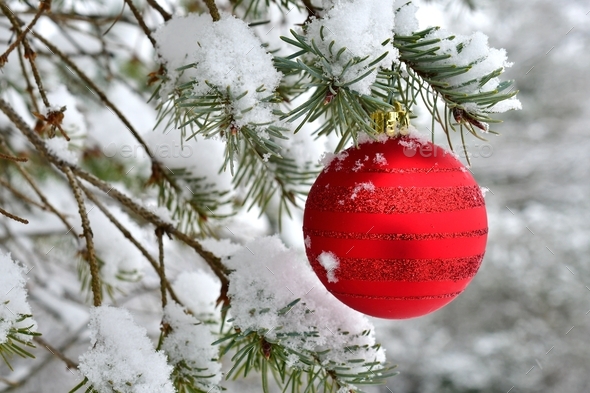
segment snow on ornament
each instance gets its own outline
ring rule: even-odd
[[[414,133],[405,136],[389,137],[383,134],[375,141],[366,142],[344,151],[330,160],[311,188],[305,207],[303,227],[307,256],[313,269],[324,285],[336,298],[357,311],[380,318],[401,319],[422,316],[443,307],[457,297],[466,287],[477,272],[484,255],[488,231],[485,204],[481,190],[470,173],[452,153]]]

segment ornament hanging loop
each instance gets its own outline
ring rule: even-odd
[[[399,135],[406,135],[409,133],[408,128],[410,124],[409,118],[409,114],[397,100],[394,104],[394,110],[390,111],[376,111],[371,114],[372,126],[378,134],[384,133],[391,137]]]

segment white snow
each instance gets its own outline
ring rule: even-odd
[[[272,106],[260,101],[276,90],[282,76],[274,67],[271,55],[261,46],[261,42],[245,22],[227,14],[222,14],[221,20],[214,23],[209,15],[192,13],[186,16],[173,18],[155,32],[154,37],[158,44],[157,50],[161,60],[167,67],[169,82],[163,86],[162,94],[169,94],[175,85],[191,80],[197,81],[194,87],[194,95],[208,95],[211,91],[210,84],[224,95],[231,86],[229,93],[235,125],[239,127],[250,124],[261,124],[279,121],[272,113]],[[191,64],[195,66],[185,70],[183,74],[175,69]]]
[[[375,188],[374,184],[370,181],[366,182],[356,183],[356,184],[350,197],[351,199],[355,199],[360,191],[364,190],[371,191],[371,192],[375,190]]]
[[[46,139],[45,142],[46,146],[50,153],[54,154],[62,160],[70,164],[77,164],[78,160],[78,157],[76,153],[69,149],[69,142],[64,138],[60,136],[55,136],[54,138]]]
[[[88,217],[92,227],[94,244],[97,255],[102,262],[100,269],[101,279],[106,283],[113,286],[119,287],[123,286],[123,281],[137,281],[143,277],[143,269],[146,265],[145,258],[141,253],[115,226],[98,208],[89,206],[88,211]],[[112,215],[140,242],[145,239],[145,234],[135,221],[134,221],[124,212],[117,205],[107,206]]]
[[[348,156],[348,152],[344,150],[338,153],[325,152],[320,158],[320,162],[324,167],[327,172],[331,166],[331,165],[336,159],[335,170],[338,171],[342,169],[342,161]]]
[[[173,283],[173,287],[180,301],[197,317],[202,320],[215,320],[219,318],[219,309],[216,309],[216,301],[219,296],[221,288],[220,282],[210,274],[202,270],[195,270],[197,271],[182,272]]]
[[[211,327],[203,323],[193,316],[189,314],[179,305],[175,303],[169,303],[164,310],[164,321],[170,325],[171,331],[163,342],[162,349],[168,356],[170,364],[177,367],[177,372],[193,376],[206,375],[211,377],[194,379],[196,387],[205,392],[216,392],[221,391],[217,385],[221,380],[222,376],[221,369],[221,363],[217,361],[219,346],[211,346],[216,339],[211,332]]]
[[[306,36],[313,41],[329,64],[329,68],[318,62],[326,75],[332,77],[340,83],[350,83],[368,71],[367,64],[388,51],[388,55],[374,66],[376,67],[389,67],[398,59],[398,52],[390,43],[385,46],[381,44],[389,39],[393,39],[394,15],[394,10],[391,4],[384,3],[380,0],[369,0],[353,2],[344,0],[335,0],[332,7],[327,11],[322,19],[314,19],[307,25]],[[376,79],[377,73],[373,73],[353,83],[349,87],[360,94],[371,94],[371,86]],[[368,57],[367,61],[345,68],[346,64],[351,60]],[[329,47],[332,41],[336,41],[330,53]],[[346,48],[338,58],[337,54],[342,48]]]
[[[0,344],[7,342],[7,335],[11,328],[25,328],[31,326],[31,331],[35,332],[37,325],[33,318],[28,318],[20,322],[17,322],[22,315],[31,315],[31,309],[27,301],[27,293],[25,288],[26,282],[25,274],[29,271],[24,267],[20,266],[17,261],[13,261],[10,253],[5,253],[0,250]],[[19,334],[16,336],[23,341],[29,342],[32,336]]]
[[[337,282],[338,280],[335,274],[335,270],[339,267],[340,263],[339,260],[334,253],[324,251],[318,256],[317,260],[326,271],[328,282]]]
[[[111,393],[115,391],[122,393],[173,393],[175,390],[170,380],[171,366],[167,364],[166,357],[162,352],[155,351],[152,343],[146,334],[146,329],[137,325],[129,312],[125,309],[107,306],[102,306],[91,309],[91,317],[89,325],[91,336],[90,346],[87,352],[80,356],[79,369],[98,393]]]
[[[500,78],[493,78],[486,82],[483,86],[479,87],[479,82],[488,74],[498,69],[504,69],[512,65],[507,59],[506,51],[502,49],[490,48],[488,44],[488,37],[480,32],[476,32],[469,36],[454,34],[443,29],[437,29],[423,39],[427,40],[438,38],[442,40],[432,45],[423,46],[424,50],[434,47],[440,47],[439,53],[452,55],[449,59],[439,61],[440,65],[472,66],[468,72],[445,79],[449,86],[461,92],[468,94],[474,94],[495,90],[500,83]],[[500,102],[491,108],[487,108],[475,103],[467,103],[468,107],[472,104],[471,111],[484,112],[504,112],[508,110],[521,108],[520,100],[513,98],[512,99]],[[477,80],[472,83],[466,83],[472,80]],[[452,40],[447,37],[456,36]]]
[[[395,34],[402,36],[408,36],[417,31],[419,31],[419,22],[416,16],[418,10],[417,6],[407,0],[394,0],[395,20]]]
[[[305,259],[299,252],[286,248],[277,236],[258,239],[248,243],[224,262],[233,271],[230,275],[229,294],[232,306],[230,311],[234,319],[234,325],[244,331],[249,330],[256,331],[271,339],[280,339],[282,345],[295,350],[330,351],[321,356],[323,361],[331,360],[340,363],[357,358],[380,361],[385,359],[383,350],[373,347],[375,343],[372,323],[363,315],[342,304],[325,289]],[[304,339],[287,333],[303,333],[317,330],[318,334]],[[356,351],[346,350],[345,347],[359,344],[369,346]],[[284,308],[296,299],[301,300],[289,310]],[[372,331],[364,336],[362,331]],[[278,311],[283,309],[283,314],[279,316]]]
[[[384,166],[388,164],[387,160],[382,153],[376,153],[374,158],[373,161],[375,163],[379,165]]]

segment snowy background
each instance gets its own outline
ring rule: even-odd
[[[458,33],[468,34],[479,29],[489,36],[491,46],[506,49],[513,66],[506,75],[516,80],[524,110],[502,115],[505,123],[494,127],[502,136],[471,142],[472,170],[479,184],[490,189],[486,196],[490,227],[487,254],[481,269],[466,292],[448,306],[432,315],[409,321],[375,320],[377,338],[387,350],[388,360],[397,364],[400,375],[390,379],[388,385],[370,391],[402,393],[453,393],[582,392],[590,390],[590,346],[587,341],[590,334],[590,204],[590,141],[585,131],[590,120],[589,102],[590,80],[587,75],[590,54],[587,50],[590,36],[590,4],[586,1],[512,0],[476,1],[477,11],[471,12],[457,1],[432,2],[422,8],[420,16],[424,25],[438,24]],[[88,308],[79,304],[75,265],[60,262],[33,270],[37,282],[29,290],[29,302],[46,340],[61,348],[73,359],[88,349]],[[80,379],[66,368],[62,362],[39,349],[34,352],[38,359],[23,361],[28,366],[11,373],[2,365],[1,375],[10,381],[19,379],[18,372],[32,374],[24,384],[4,390],[21,393],[69,391]],[[134,287],[120,302],[153,337],[158,331],[157,277],[148,268],[141,288]],[[149,131],[154,123],[155,114],[140,97],[131,97],[122,84],[116,84],[110,94],[140,130]],[[250,216],[240,216],[228,224],[228,230],[259,237],[272,230],[272,223],[258,222],[254,211]],[[284,242],[302,248],[301,222],[296,219],[283,232]],[[101,124],[103,131],[121,126],[104,110],[88,115],[88,124]],[[174,276],[194,265],[182,250],[167,244],[169,254],[176,252],[179,261],[170,275]],[[126,266],[137,251],[122,244],[116,246],[121,266],[139,272],[142,266]],[[56,186],[51,193],[57,206],[67,207],[73,203],[64,187]],[[124,163],[139,173],[148,173],[148,169],[132,153]],[[229,391],[259,391],[257,378],[252,378],[247,387],[227,383]],[[55,261],[66,260],[75,250],[66,249],[52,251],[48,257]],[[68,105],[68,114],[77,113],[67,91],[56,90],[61,102]],[[133,145],[133,141],[111,135],[107,139],[112,146]],[[26,251],[34,245],[25,243],[17,251],[22,259],[37,260]],[[56,220],[48,220],[43,227],[47,233],[62,228]],[[155,133],[149,141],[154,147],[168,143]],[[78,121],[78,137],[87,133],[82,121]],[[43,281],[43,277],[55,277],[62,274],[57,282]],[[154,239],[136,229],[139,235],[155,244]],[[221,147],[213,143],[209,151],[221,151]],[[218,184],[228,184],[228,178],[220,178]],[[55,239],[47,238],[47,250]],[[44,247],[40,239],[33,247]],[[102,139],[95,128],[94,138]],[[110,145],[100,146],[106,152]]]

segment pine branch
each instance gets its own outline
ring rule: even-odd
[[[485,132],[489,131],[487,123],[498,122],[489,115],[493,110],[494,105],[512,98],[518,93],[513,88],[513,81],[504,81],[497,84],[493,89],[483,90],[486,84],[503,73],[503,68],[499,68],[483,76],[475,76],[460,84],[454,83],[452,78],[463,74],[468,75],[474,66],[484,59],[477,59],[464,66],[458,66],[447,63],[453,59],[450,54],[442,52],[439,44],[443,39],[431,36],[439,29],[435,27],[418,32],[410,36],[395,36],[393,45],[400,51],[400,59],[406,66],[408,76],[403,79],[411,89],[421,90],[426,88],[427,92],[423,94],[423,100],[427,107],[446,133],[455,128],[449,122],[447,116],[437,116],[435,107],[438,98],[442,98],[445,108],[445,113],[452,115],[455,121],[466,128],[477,137],[476,127]],[[461,51],[466,42],[457,42],[457,52]],[[445,40],[453,41],[456,37],[450,36]]]
[[[220,280],[222,285],[222,290],[218,301],[228,305],[227,291],[229,283],[227,276],[229,271],[222,263],[219,257],[204,249],[200,243],[184,233],[175,228],[172,224],[165,221],[147,209],[141,206],[106,182],[72,164],[66,162],[49,151],[42,140],[24,121],[12,108],[7,102],[0,98],[0,109],[10,120],[25,136],[42,156],[59,168],[67,167],[79,178],[88,182],[104,192],[111,197],[119,201],[123,205],[157,227],[161,227],[195,250],[209,265]]]
[[[291,122],[300,122],[294,132],[300,131],[304,124],[312,122],[321,118],[325,118],[325,122],[314,132],[320,135],[326,135],[336,131],[342,139],[337,149],[341,149],[351,138],[356,143],[360,131],[374,136],[375,132],[368,115],[376,111],[386,111],[394,108],[391,104],[368,95],[361,94],[350,88],[356,82],[378,71],[375,65],[387,55],[387,49],[384,47],[384,54],[376,59],[366,58],[352,58],[344,66],[339,75],[332,75],[325,70],[332,70],[331,61],[337,61],[347,49],[333,41],[328,45],[329,53],[323,53],[313,41],[291,30],[294,39],[281,36],[282,40],[295,47],[298,51],[287,57],[276,57],[275,62],[277,69],[287,75],[302,75],[295,90],[307,87],[316,87],[310,98],[299,106],[284,114],[283,118]],[[355,65],[364,69],[364,73],[353,80],[349,81],[344,77],[349,69]],[[321,39],[326,40],[322,35]]]
[[[154,38],[152,37],[150,29],[147,26],[141,14],[137,8],[134,4],[132,0],[125,0],[125,2],[132,12],[138,23],[138,24],[142,29],[144,33],[151,43],[154,48],[158,45],[157,44]]]
[[[0,55],[0,67],[2,67],[8,60],[9,55],[20,43],[24,39],[26,34],[30,31],[37,22],[41,15],[45,12],[49,12],[51,8],[51,0],[41,0],[39,6],[38,10],[31,21],[26,27],[19,35],[16,40],[12,43],[4,53]]]
[[[329,351],[318,351],[292,348],[283,344],[283,340],[297,338],[304,341],[308,338],[318,337],[318,332],[312,329],[306,332],[290,332],[280,325],[272,329],[246,330],[235,329],[226,333],[212,345],[220,345],[220,357],[232,351],[233,355],[231,359],[232,365],[226,375],[226,379],[244,377],[248,376],[251,371],[259,372],[261,376],[263,391],[268,392],[268,374],[271,372],[280,388],[286,391],[299,392],[303,388],[313,386],[323,386],[326,392],[338,390],[339,388],[348,387],[350,392],[362,392],[358,390],[353,390],[352,386],[384,384],[388,378],[398,373],[393,371],[395,366],[364,358],[364,352],[376,349],[367,346],[351,345],[342,349],[351,358],[346,362],[335,362],[325,358]],[[278,315],[286,315],[302,299],[297,299],[278,311]],[[261,310],[251,309],[250,314],[263,314],[270,311],[267,309]],[[333,333],[349,336],[349,332],[338,331]],[[269,337],[272,331],[274,338]]]
[[[220,20],[220,16],[219,11],[215,3],[215,0],[204,0],[205,3],[208,8],[210,13],[213,20],[214,21],[218,21]]]
[[[74,176],[71,169],[64,165],[61,169],[66,176],[71,187],[76,201],[78,205],[78,211],[81,219],[84,237],[85,237],[87,248],[85,255],[90,267],[92,289],[93,295],[93,303],[95,307],[99,307],[102,302],[101,295],[102,297],[101,283],[98,264],[95,254],[94,248],[93,235],[92,231],[83,199],[81,190],[77,180]]]
[[[11,371],[14,371],[9,361],[9,359],[15,355],[25,358],[34,358],[36,357],[24,348],[35,348],[30,339],[26,339],[27,336],[33,338],[42,334],[30,330],[33,326],[33,325],[26,327],[16,327],[16,325],[20,324],[27,319],[32,317],[32,315],[19,315],[19,317],[14,325],[9,328],[6,336],[6,340],[2,343],[0,343],[0,356]]]

